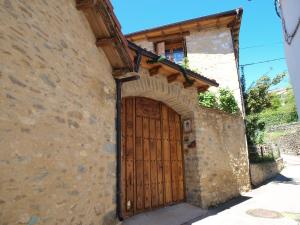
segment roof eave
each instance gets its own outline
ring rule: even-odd
[[[158,30],[174,27],[179,26],[190,23],[203,21],[208,20],[215,19],[228,16],[233,16],[238,15],[243,13],[243,8],[239,8],[232,10],[219,13],[218,13],[196,18],[183,21],[169,24],[157,27],[146,29],[139,31],[126,34],[125,35],[125,36],[127,39],[141,34],[156,31],[160,31]]]
[[[106,55],[114,71],[122,71],[121,73],[131,72],[134,68],[134,64],[129,50],[127,41],[121,31],[121,27],[119,22],[117,18],[114,13],[113,8],[109,0],[76,0],[76,5],[77,9],[83,11],[87,19],[96,38],[97,47],[101,47]],[[105,39],[105,45],[104,43],[100,41]],[[102,45],[98,44],[102,43]]]
[[[159,61],[159,62],[172,68],[180,72],[183,70],[185,71],[188,76],[194,79],[199,80],[205,83],[210,86],[218,87],[219,85],[216,81],[212,80],[201,75],[188,69],[185,69],[181,66],[167,59],[163,59]],[[128,41],[128,45],[130,49],[132,49],[141,54],[154,60],[155,60],[160,57],[158,55],[140,47],[134,43],[130,41]]]

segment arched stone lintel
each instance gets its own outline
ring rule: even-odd
[[[173,109],[178,113],[184,118],[189,116],[194,115],[195,110],[197,110],[197,93],[196,89],[184,89],[181,84],[174,83],[172,84],[168,83],[166,78],[161,76],[151,77],[144,75],[142,75],[139,80],[134,81],[130,82],[124,84],[122,88],[122,96],[124,97],[137,96],[150,98],[164,103]]]

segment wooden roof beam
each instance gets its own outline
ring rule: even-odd
[[[174,73],[176,74],[172,74],[167,77],[168,83],[171,83],[177,80],[177,79],[180,75],[180,73]]]
[[[199,93],[204,92],[208,90],[209,86],[205,85],[203,86],[197,87],[198,94]]]
[[[89,0],[76,0],[76,7],[79,11],[80,10],[88,9],[94,6],[95,5],[95,1]]]
[[[188,88],[194,85],[192,84],[194,83],[185,82],[183,84],[184,88]]]
[[[150,76],[154,76],[159,74],[159,70],[162,68],[159,64],[159,66],[151,67],[153,68],[149,69],[149,74]]]
[[[131,71],[127,68],[113,68],[112,75],[117,77],[118,76],[122,76]]]
[[[97,38],[96,42],[96,46],[99,47],[101,47],[111,45],[115,45],[117,41],[117,38],[113,37],[108,37],[106,38]]]
[[[163,35],[155,37],[151,37],[150,39],[150,36],[147,40],[151,42],[156,42],[174,39],[184,38],[186,36],[190,35],[190,32],[188,31],[184,32],[165,35]]]

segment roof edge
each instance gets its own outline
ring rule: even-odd
[[[182,72],[183,69],[189,77],[202,81],[210,85],[211,86],[218,87],[219,85],[216,81],[208,78],[191,70],[183,68],[183,67],[167,59],[162,59],[164,60],[160,60],[159,62],[179,71],[180,72]],[[160,56],[152,52],[145,49],[130,41],[128,41],[128,44],[129,48],[139,52],[140,53],[145,56],[151,58],[155,60],[159,58]]]
[[[168,24],[157,27],[150,28],[134,32],[126,34],[125,35],[126,38],[130,38],[134,36],[149,32],[156,31],[162,29],[173,27],[181,25],[188,23],[196,22],[223,17],[232,15],[232,16],[236,15],[237,16],[241,16],[243,13],[243,9],[242,7],[231,10],[218,13],[212,14],[205,16],[195,18],[182,21]]]

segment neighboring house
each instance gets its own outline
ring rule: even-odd
[[[178,64],[182,64],[187,58],[190,69],[195,71],[211,79],[217,80],[220,86],[224,88],[228,88],[233,91],[235,97],[239,107],[243,113],[243,103],[239,75],[239,34],[243,9],[238,9],[230,11],[193,19],[163,26],[136,32],[126,35],[129,40],[146,49],[159,55],[165,56],[168,59]],[[217,88],[210,88],[214,91]]]
[[[90,224],[112,225],[129,216],[184,201],[205,208],[224,202],[250,189],[248,155],[246,146],[244,121],[241,115],[231,115],[218,110],[203,108],[198,105],[197,93],[218,86],[218,81],[206,77],[206,73],[197,73],[186,69],[167,59],[162,59],[156,54],[126,40],[109,1],[103,0],[27,1],[11,0],[0,3],[0,54],[1,60],[0,87],[0,222],[5,225],[20,224]],[[234,66],[230,44],[215,40],[210,43],[228,50],[229,63],[233,64],[224,76],[230,76]],[[223,28],[223,18],[218,18],[220,29],[225,31],[220,36],[229,38],[230,28]],[[225,19],[227,24],[237,24],[240,16],[231,14]],[[232,74],[233,86],[238,85],[237,78]],[[187,39],[194,36],[191,30]],[[217,67],[219,63],[213,63],[211,67]],[[176,56],[174,48],[170,53]]]
[[[300,0],[275,0],[280,2],[280,11],[282,22],[283,31],[283,35],[285,40],[285,50],[286,58],[290,79],[294,90],[297,107],[298,115],[300,115],[300,66],[299,62],[300,54]],[[299,119],[300,121],[300,116]]]

